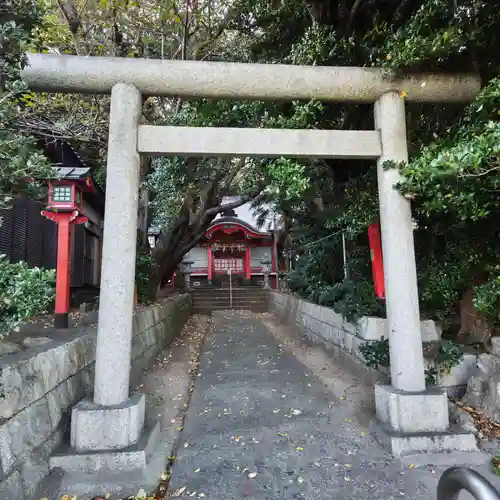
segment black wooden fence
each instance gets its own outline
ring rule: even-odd
[[[5,254],[11,262],[25,261],[31,267],[42,267],[48,269],[55,269],[57,260],[57,227],[55,223],[43,217],[40,212],[45,206],[32,200],[20,199],[14,202],[12,208],[5,210],[0,210],[0,254]],[[74,230],[74,236],[72,248],[71,277],[71,286],[76,288],[85,286],[98,287],[95,269],[99,264],[99,239],[91,228],[87,229],[82,225],[75,225]]]
[[[57,229],[56,224],[41,215],[43,205],[31,200],[20,199],[15,201],[12,208],[0,211],[0,253],[7,255],[11,262],[25,261],[31,267],[37,266],[52,269],[56,268],[57,250]]]

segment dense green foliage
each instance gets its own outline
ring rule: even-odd
[[[142,303],[148,300],[150,296],[149,283],[151,268],[153,264],[152,256],[138,253],[136,257],[136,262],[135,281],[137,289],[138,300]]]
[[[42,153],[38,150],[35,138],[31,134],[17,132],[15,125],[20,108],[23,104],[25,88],[24,84],[20,77],[20,72],[26,61],[24,52],[30,39],[31,31],[39,20],[41,13],[34,0],[8,0],[0,5],[0,208],[9,207],[13,198],[19,195],[38,196],[43,190],[43,179],[51,176],[51,167]]]
[[[0,36],[9,38],[8,75],[2,75],[10,99],[0,101],[23,116],[21,129],[10,113],[1,110],[0,152],[2,193],[30,186],[17,181],[29,176],[19,165],[43,172],[44,164],[33,153],[26,117],[34,115],[80,148],[79,152],[98,166],[104,164],[108,98],[91,96],[18,96],[18,72],[30,29],[36,25],[30,45],[37,50],[58,49],[61,53],[319,65],[383,66],[390,75],[420,71],[478,72],[483,80],[483,91],[471,106],[407,105],[407,116],[410,162],[399,166],[403,179],[399,188],[412,202],[416,226],[415,237],[422,315],[442,319],[451,330],[457,322],[456,306],[465,290],[475,287],[475,305],[492,326],[499,326],[500,262],[500,165],[498,160],[500,98],[500,11],[494,2],[466,0],[389,0],[385,2],[311,2],[300,0],[281,2],[235,0],[214,6],[210,0],[175,3],[81,0],[55,2],[40,0],[44,15],[40,24],[34,1],[24,0],[3,8]],[[162,251],[155,255],[159,274],[166,278],[219,212],[223,195],[236,194],[268,204],[261,214],[262,221],[269,210],[280,213],[285,224],[280,246],[292,254],[293,270],[287,278],[290,288],[306,298],[333,307],[351,319],[363,314],[383,314],[383,305],[373,295],[367,225],[378,221],[376,170],[372,163],[361,161],[230,160],[159,159],[143,168],[143,183],[150,191],[157,224],[163,228]],[[362,129],[373,129],[373,107],[311,102],[277,103],[149,98],[144,105],[144,116],[153,123],[207,126]],[[345,279],[341,235],[345,234],[348,265]],[[25,131],[9,142],[12,130]]]
[[[24,320],[47,311],[55,296],[55,275],[54,271],[49,271],[38,268],[29,268],[25,262],[10,264],[4,255],[0,255],[0,336],[6,335],[16,327]]]
[[[457,323],[456,306],[463,292],[480,281],[485,284],[476,285],[475,304],[494,327],[499,323],[499,279],[500,193],[500,167],[498,160],[500,98],[499,85],[500,55],[496,47],[500,25],[500,15],[496,6],[487,2],[458,2],[427,0],[418,3],[406,17],[400,16],[364,27],[353,22],[353,29],[347,34],[338,23],[314,24],[306,29],[300,39],[292,42],[288,60],[298,64],[384,66],[389,74],[410,71],[479,71],[485,85],[475,102],[464,110],[459,106],[408,106],[407,125],[411,157],[409,164],[400,166],[404,178],[399,189],[412,201],[417,228],[415,234],[422,311],[424,315],[441,319],[448,328]],[[322,178],[312,177],[325,207],[321,221],[315,212],[306,214],[304,226],[315,228],[301,233],[300,245],[314,241],[321,234],[343,230],[350,241],[348,249],[352,283],[339,283],[340,246],[327,240],[302,253],[290,278],[292,289],[313,300],[334,305],[337,310],[357,311],[361,314],[375,312],[379,306],[368,289],[371,279],[366,234],[368,224],[377,221],[376,177],[373,166],[342,162],[328,163]],[[327,106],[320,125],[350,128],[373,127],[370,111],[361,107],[347,110],[342,106]],[[373,19],[384,17],[385,12],[373,10]],[[325,255],[332,255],[333,262],[325,263]],[[337,262],[337,273],[328,269]],[[348,299],[337,290],[346,290]]]

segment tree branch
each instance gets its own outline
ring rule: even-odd
[[[227,204],[217,206],[210,209],[206,210],[205,215],[216,215],[225,211],[234,209],[239,207],[251,201],[257,202],[264,197],[263,187],[261,186],[247,196],[243,196],[240,200]]]

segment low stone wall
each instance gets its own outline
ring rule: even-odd
[[[38,483],[48,472],[48,458],[65,441],[69,442],[69,428],[71,408],[85,396],[91,394],[93,386],[96,327],[70,331],[66,340],[54,338],[42,345],[22,352],[2,357],[0,363],[0,498],[10,498],[18,492],[18,498],[29,498],[34,492]],[[189,295],[177,295],[157,305],[137,311],[134,316],[132,354],[132,384],[136,383],[140,374],[181,330],[190,313],[191,301]]]
[[[288,323],[298,326],[312,341],[321,343],[334,352],[335,356],[348,362],[355,363],[357,368],[369,373],[374,379],[383,380],[387,378],[388,371],[377,371],[366,367],[360,348],[363,344],[378,341],[383,337],[387,337],[386,330],[386,320],[382,318],[368,317],[363,317],[355,324],[351,323],[330,308],[324,307],[305,301],[294,296],[274,291],[269,291],[269,309],[277,314]],[[476,363],[474,355],[466,354],[462,362],[453,368],[450,374],[438,374],[438,386],[449,388],[451,393],[457,393],[457,387],[465,387]],[[430,320],[421,321],[421,329],[423,342],[436,342],[441,340],[441,331],[434,321]],[[434,363],[429,360],[425,360],[429,367]]]

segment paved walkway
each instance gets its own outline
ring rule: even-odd
[[[421,479],[421,473],[415,470],[402,471],[400,465],[378,443],[368,429],[358,421],[347,404],[339,400],[302,364],[292,355],[284,351],[257,318],[251,314],[226,312],[213,314],[214,328],[207,336],[198,377],[192,397],[172,473],[169,494],[221,500],[249,499],[291,499],[301,498],[314,500],[365,499],[427,499],[435,497],[435,492],[429,490]]]

